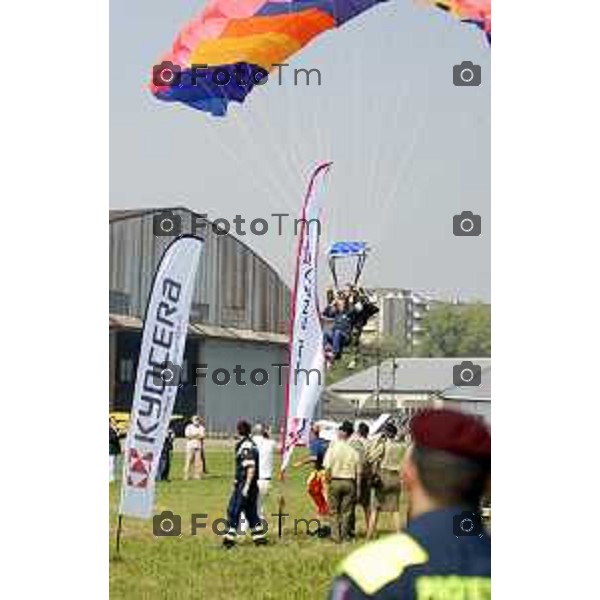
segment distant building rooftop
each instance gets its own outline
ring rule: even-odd
[[[379,366],[379,388],[381,392],[405,393],[410,392],[441,392],[445,390],[449,394],[457,394],[464,391],[462,398],[479,394],[491,394],[491,359],[487,358],[398,358],[394,360],[396,365],[395,378],[393,374],[393,359],[386,360]],[[328,387],[332,393],[370,393],[377,389],[377,367],[373,366],[340,381]],[[475,391],[479,388],[475,386],[463,387],[454,387],[453,374],[453,367],[464,361],[470,361],[482,368],[482,383],[480,387],[490,391]],[[459,396],[452,395],[447,398],[454,398]]]

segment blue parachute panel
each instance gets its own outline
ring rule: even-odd
[[[368,250],[367,242],[353,241],[341,241],[333,244],[332,245],[329,250],[329,257],[359,256],[365,254]]]

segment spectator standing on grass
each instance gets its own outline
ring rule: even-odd
[[[357,488],[360,484],[360,458],[358,452],[347,442],[353,433],[353,424],[349,421],[344,421],[338,430],[338,439],[329,446],[323,462],[329,484],[328,489],[328,500],[333,521],[332,526],[332,537],[335,542],[340,542],[351,539],[353,533],[351,529],[357,496],[361,491]]]
[[[404,448],[397,439],[397,427],[391,422],[384,424],[384,432],[383,443],[379,443],[370,458],[373,465],[373,485],[375,492],[375,501],[370,516],[367,533],[367,539],[372,538],[376,532],[378,519],[380,512],[388,512],[392,514],[395,529],[398,533],[401,529],[400,508],[401,478],[402,459],[404,452]]]
[[[165,439],[159,460],[159,463],[157,473],[157,479],[161,481],[170,481],[169,477],[171,461],[171,454],[173,449],[175,434],[173,430],[169,428]]]
[[[109,417],[109,482],[113,482],[116,478],[118,457],[121,453],[121,446],[120,439],[122,436],[119,432],[114,417]]]
[[[205,428],[201,418],[197,415],[192,418],[192,422],[185,427],[186,448],[186,452],[184,468],[184,480],[188,480],[190,475],[190,469],[194,479],[200,479],[200,468],[202,468],[202,472],[206,473],[206,467],[204,455],[204,448]]]
[[[259,475],[257,483],[259,492],[258,499],[258,514],[261,519],[265,519],[264,507],[264,503],[270,489],[273,473],[274,456],[277,445],[275,441],[271,439],[268,429],[262,424],[259,423],[254,426],[254,434],[252,439],[258,449],[259,457]]]
[[[473,416],[446,409],[429,409],[418,414],[410,421],[411,441],[403,463],[402,476],[409,507],[409,523],[403,532],[366,545],[352,553],[340,565],[329,596],[330,600],[410,600],[452,598],[487,600],[491,599],[491,540],[483,528],[477,511],[489,482],[491,450],[491,436],[485,424]]]

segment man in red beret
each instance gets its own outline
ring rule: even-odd
[[[329,600],[361,600],[365,599],[388,600],[486,600],[491,598],[491,542],[481,523],[479,508],[482,497],[489,484],[491,445],[491,435],[485,423],[476,417],[445,409],[432,409],[421,412],[412,419],[410,426],[412,442],[406,454],[402,470],[402,480],[409,507],[409,519],[405,530],[364,546],[353,553],[342,562],[330,593]]]

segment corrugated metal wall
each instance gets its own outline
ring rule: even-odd
[[[282,333],[287,332],[290,297],[289,291],[274,270],[240,241],[230,235],[218,236],[208,227],[201,232],[207,241],[198,270],[197,283],[192,302],[192,320],[222,326]],[[153,275],[162,253],[173,237],[158,237],[153,234],[153,219],[159,210],[125,218],[112,220],[110,224],[110,279],[111,305],[120,307],[120,314],[126,305],[129,315],[143,317]],[[173,209],[173,213],[181,218],[182,232],[190,232],[192,225],[192,212],[182,209]]]
[[[204,339],[200,347],[200,362],[207,364],[206,378],[197,378],[198,392],[198,412],[205,417],[208,429],[212,432],[234,432],[237,421],[242,417],[254,422],[262,422],[270,425],[277,429],[284,414],[284,385],[287,369],[281,369],[282,385],[278,380],[279,371],[272,364],[287,363],[287,353],[285,347],[269,344],[262,344],[213,339]],[[264,369],[269,374],[269,381],[264,385],[253,384],[251,380],[251,372],[256,369]],[[219,385],[214,382],[212,376],[216,369],[226,369],[231,378],[227,385]],[[234,371],[238,364],[246,372],[240,376],[247,385],[238,385]]]
[[[188,416],[198,413],[204,417],[211,434],[234,433],[237,421],[241,418],[247,418],[254,422],[260,421],[271,425],[277,430],[284,412],[284,387],[287,368],[277,369],[274,364],[287,364],[287,348],[279,344],[192,337],[188,336],[184,355],[181,388],[178,392],[173,414]],[[141,336],[141,331],[111,332],[111,343],[114,360],[113,372],[109,378],[110,390],[110,406],[111,410],[130,411],[134,389]],[[251,372],[256,369],[264,369],[270,376],[265,386],[252,383]],[[227,385],[219,385],[223,376],[215,382],[212,373],[218,369],[226,369],[231,379]],[[235,365],[240,365],[244,372],[241,376],[246,385],[236,383]]]

